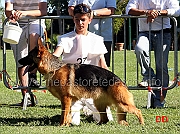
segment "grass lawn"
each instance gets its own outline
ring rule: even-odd
[[[37,96],[39,104],[35,107],[28,107],[26,111],[19,107],[11,107],[10,105],[15,103],[20,102],[22,97],[20,92],[13,91],[5,87],[2,81],[0,81],[0,134],[17,134],[54,134],[58,133],[65,134],[99,134],[103,133],[104,134],[108,133],[111,134],[131,134],[148,133],[152,134],[157,133],[171,134],[180,133],[180,111],[179,113],[180,105],[180,87],[176,87],[173,89],[169,90],[166,99],[166,107],[163,109],[146,109],[147,99],[147,90],[129,90],[133,93],[136,106],[142,111],[145,121],[145,126],[141,126],[135,116],[131,114],[127,114],[127,121],[129,122],[129,126],[122,126],[117,124],[116,117],[116,110],[113,106],[111,109],[114,117],[114,121],[109,122],[105,125],[100,126],[95,123],[91,121],[87,117],[81,116],[81,123],[79,126],[63,127],[59,127],[59,123],[61,110],[60,102],[49,93],[37,92],[33,93]],[[124,51],[115,51],[115,66],[114,71],[122,80],[126,80],[127,86],[135,86],[140,79],[141,81],[140,70],[137,72],[135,55],[133,51],[127,51],[127,55],[126,66],[124,64]],[[8,50],[7,53],[7,71],[13,80],[15,78],[14,61],[12,51]],[[173,52],[170,52],[169,61],[169,68],[170,80],[173,80],[174,76],[174,57]],[[156,116],[165,116],[168,118],[168,122],[156,122]],[[2,62],[0,62],[0,70],[2,70]],[[0,61],[2,61],[2,56],[0,56]],[[0,50],[0,54],[2,55],[2,50]],[[124,69],[127,69],[126,74]],[[154,64],[152,60],[152,67]],[[135,77],[139,75],[139,78]]]

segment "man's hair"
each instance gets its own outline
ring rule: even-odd
[[[73,13],[74,15],[78,13],[83,14],[87,14],[90,18],[91,14],[91,10],[89,6],[85,4],[82,3],[77,5],[74,7]]]

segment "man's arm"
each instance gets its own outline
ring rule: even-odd
[[[135,8],[131,8],[128,13],[130,15],[138,16],[143,15],[149,16],[154,13],[159,15],[166,16],[167,16],[168,13],[167,10],[140,10]]]
[[[105,69],[109,70],[109,68],[107,66],[104,56],[104,54],[102,54],[101,56],[100,54],[99,66]]]
[[[11,16],[13,8],[13,4],[9,2],[5,3],[5,13],[6,17],[10,18],[9,17]]]
[[[95,11],[96,15],[94,16],[101,16],[106,15],[110,15],[114,14],[115,10],[115,8],[111,7],[107,8],[105,8],[93,10],[94,13]],[[70,16],[74,16],[73,15],[74,6],[69,6],[68,8],[68,12]]]
[[[107,7],[109,8],[105,8],[93,10],[93,12],[96,12],[96,16],[100,16],[111,15],[115,13],[115,8],[111,7]]]
[[[180,12],[179,7],[179,1],[175,0],[170,0],[168,4],[166,5],[166,9],[162,10],[157,9],[147,10],[141,10],[138,8],[138,4],[139,5],[137,0],[131,0],[128,3],[127,7],[126,5],[126,14],[137,16],[142,15],[150,16],[155,18],[156,16],[157,18],[157,15],[165,16],[169,15],[174,16],[179,16]]]
[[[58,46],[53,53],[54,56],[59,57],[62,55],[63,51],[63,47],[59,46]]]
[[[47,15],[47,3],[46,2],[42,2],[40,3],[39,4],[39,9],[35,10],[19,11],[22,13],[22,16],[42,16]]]
[[[13,8],[13,4],[9,2],[8,1],[5,5],[5,13],[7,17],[12,17],[16,20],[18,20],[23,16],[42,16],[47,15],[47,3],[45,2],[40,2],[39,5],[39,9],[35,10],[31,10],[23,11],[15,10],[17,11],[13,10],[12,6]]]
[[[69,6],[68,8],[68,12],[70,16],[74,16],[73,15],[74,6]]]

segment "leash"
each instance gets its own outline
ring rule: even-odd
[[[13,90],[14,85],[15,86],[18,87],[19,85],[19,84],[12,80],[12,79],[6,70],[2,70],[1,72],[0,70],[0,81],[4,80],[3,79],[2,75],[3,76],[4,73],[6,75],[6,79],[7,83],[6,87],[12,90]],[[32,92],[38,92],[40,91],[35,89],[33,90],[30,91]],[[45,90],[41,90],[40,92],[46,93],[48,91]]]
[[[153,89],[154,87],[152,87],[148,86],[147,90],[148,88],[148,95],[147,100],[148,98],[147,103],[147,109],[150,108],[151,104],[151,99],[152,95],[155,96],[156,96],[154,92],[153,93]],[[160,90],[160,102],[162,103],[166,102],[165,101],[163,93],[163,90],[167,90],[172,88],[168,88],[171,87],[175,87],[173,86],[174,84],[171,85],[169,87],[155,87],[157,89],[155,90]],[[180,81],[178,77],[179,75],[180,77],[180,73],[176,73],[178,74],[174,77],[173,82],[174,83],[176,84],[176,87],[180,86]]]
[[[12,84],[9,83],[13,83],[13,85],[19,85],[17,83],[12,80],[10,76],[7,72],[6,70],[2,70],[0,73],[0,80],[2,80],[2,77],[3,73],[6,75],[7,85],[8,88],[13,90],[13,88]]]

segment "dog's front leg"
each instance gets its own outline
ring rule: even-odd
[[[60,126],[69,126],[70,122],[71,122],[70,117],[70,110],[72,99],[72,98],[68,96],[64,96],[61,98],[61,102],[62,108],[61,115]]]

